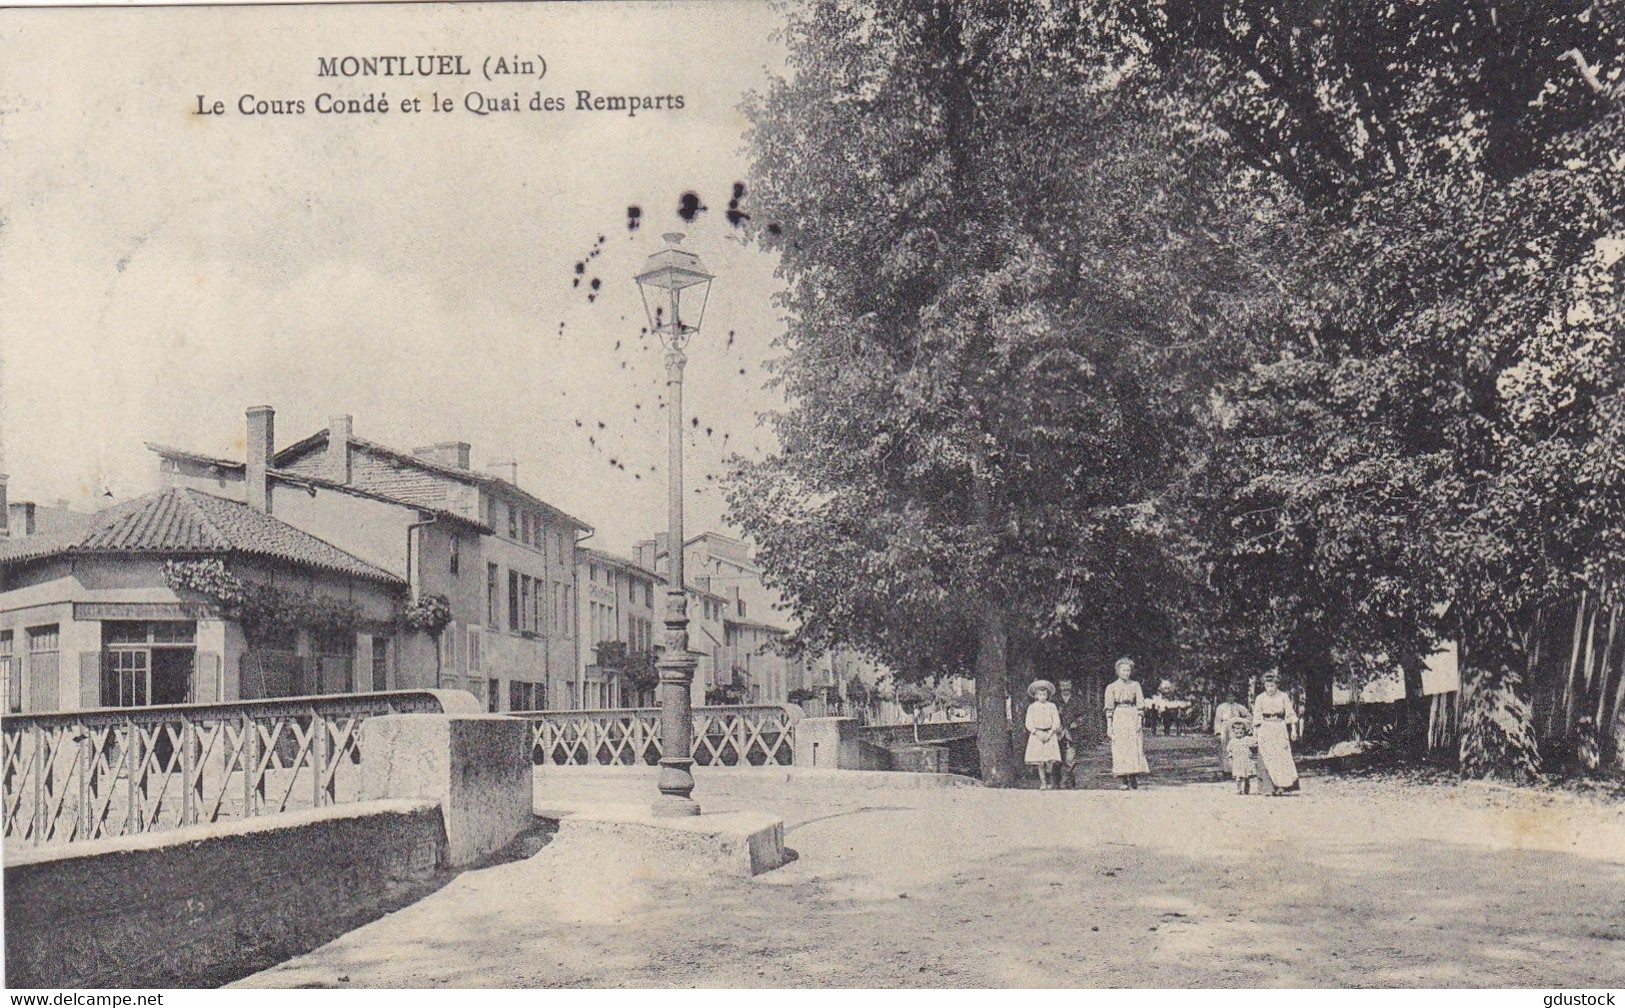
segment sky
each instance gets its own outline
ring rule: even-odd
[[[780,403],[763,385],[782,314],[773,304],[776,264],[723,219],[735,182],[748,182],[741,99],[783,67],[777,16],[765,2],[1,10],[0,17],[0,460],[12,498],[94,507],[155,489],[158,466],[145,441],[241,459],[247,406],[273,405],[279,447],[323,428],[331,415],[353,414],[356,435],[404,449],[442,441],[470,441],[474,465],[514,458],[521,485],[599,529],[594,544],[618,551],[666,526],[663,369],[632,278],[667,230],[680,230],[717,277],[687,371],[687,480],[688,532],[723,527],[719,483],[728,453],[758,454],[773,443],[755,417]],[[474,77],[320,79],[319,56],[462,53]],[[576,89],[607,95],[684,95],[681,112],[574,112]],[[470,114],[461,102],[470,91],[565,98],[571,112]],[[317,115],[313,99],[324,91],[345,97],[388,96],[389,114]],[[546,60],[545,77],[486,81],[479,72],[486,56]],[[304,100],[305,115],[245,116],[235,111],[240,97]],[[398,112],[400,98],[454,98],[456,113]],[[707,208],[685,223],[677,214],[685,191]],[[197,115],[198,95],[226,103],[226,115]]]

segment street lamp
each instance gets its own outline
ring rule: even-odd
[[[695,254],[680,248],[684,234],[670,232],[662,236],[667,246],[652,255],[636,278],[651,328],[665,348],[669,430],[668,543],[669,572],[663,652],[658,662],[662,747],[658,783],[659,795],[652,808],[656,815],[695,815],[700,807],[693,800],[691,687],[697,660],[689,649],[684,560],[682,385],[688,339],[700,328],[712,278]]]

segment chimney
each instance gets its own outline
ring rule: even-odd
[[[656,544],[654,540],[642,540],[635,545],[635,558],[639,565],[650,571],[656,571]]]
[[[517,485],[517,461],[511,458],[506,460],[494,460],[488,463],[486,467],[487,471],[511,484]]]
[[[333,482],[340,484],[348,484],[351,479],[349,444],[352,436],[353,418],[350,414],[331,417],[329,422],[327,448],[323,469],[323,476]]]
[[[468,470],[470,463],[470,445],[465,442],[444,442],[433,445],[420,447],[413,449],[412,455],[452,468]]]
[[[264,513],[271,513],[270,489],[267,472],[272,454],[274,441],[274,409],[269,406],[255,406],[247,409],[246,458],[246,500],[250,507]]]
[[[19,501],[8,504],[8,514],[6,522],[11,537],[21,538],[33,535],[36,531],[36,503],[25,501]]]
[[[0,472],[0,540],[9,536],[9,509],[7,497],[7,484],[8,478],[6,474]]]

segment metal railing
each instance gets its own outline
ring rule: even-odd
[[[655,765],[662,756],[659,707],[563,711],[514,712],[514,716],[532,721],[534,765]],[[791,765],[793,756],[793,727],[803,714],[796,705],[733,705],[696,708],[693,712],[692,758],[701,766],[760,766]]]
[[[431,690],[256,700],[228,703],[96,709],[73,712],[7,716],[0,720],[3,731],[3,803],[0,807],[6,841],[39,845],[84,841],[278,813],[357,800],[359,780],[358,725],[367,717],[384,713],[442,713],[445,697]]]

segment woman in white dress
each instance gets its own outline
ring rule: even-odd
[[[1253,722],[1257,744],[1259,771],[1267,778],[1272,796],[1278,796],[1297,788],[1298,776],[1291,750],[1289,729],[1299,721],[1290,698],[1279,690],[1279,679],[1277,673],[1271,672],[1264,676],[1265,691],[1257,697],[1253,706]]]
[[[1135,666],[1131,658],[1119,658],[1115,666],[1116,681],[1110,684],[1103,693],[1108,735],[1112,746],[1112,772],[1122,780],[1121,787],[1125,789],[1137,789],[1139,776],[1149,771],[1144,751],[1141,721],[1145,700],[1140,684],[1132,678]]]
[[[1032,699],[1026,710],[1025,721],[1028,737],[1024,762],[1037,768],[1040,789],[1046,790],[1051,788],[1051,771],[1061,760],[1060,738],[1062,726],[1058,708],[1049,700],[1056,690],[1049,680],[1038,679],[1028,687],[1028,694]]]

